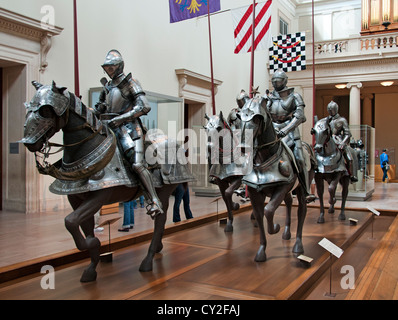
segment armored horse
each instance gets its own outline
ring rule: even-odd
[[[264,214],[267,221],[268,234],[275,234],[279,232],[280,228],[279,224],[274,223],[274,215],[276,210],[285,199],[289,196],[292,191],[296,193],[298,201],[297,224],[296,240],[292,250],[296,254],[300,254],[304,252],[302,240],[302,232],[307,210],[304,188],[299,184],[298,177],[298,171],[293,153],[289,147],[279,138],[278,138],[269,113],[266,108],[267,98],[263,97],[254,97],[247,101],[240,112],[240,116],[242,123],[242,137],[251,136],[244,132],[249,129],[252,133],[253,145],[253,159],[251,172],[242,178],[242,182],[248,186],[248,191],[251,201],[254,215],[259,226],[260,234],[260,246],[254,260],[258,262],[266,261],[266,247],[267,243],[263,220]],[[270,197],[268,202],[264,208],[265,197]],[[247,144],[247,140],[242,143]]]
[[[137,198],[143,191],[138,179],[125,166],[124,160],[118,149],[115,135],[95,115],[92,110],[84,105],[80,99],[63,87],[57,87],[54,82],[50,85],[43,85],[33,81],[36,92],[30,103],[26,103],[27,112],[24,128],[24,138],[19,142],[24,143],[28,150],[35,153],[36,163],[39,173],[50,175],[57,179],[50,185],[50,191],[56,194],[66,195],[73,211],[65,217],[65,227],[71,234],[78,250],[88,250],[91,260],[89,265],[82,274],[80,281],[84,282],[95,281],[97,276],[96,267],[99,261],[101,244],[94,234],[94,215],[103,205],[129,201]],[[153,165],[151,171],[156,189],[164,210],[163,214],[151,216],[154,220],[154,233],[146,256],[140,266],[139,271],[151,271],[154,255],[162,250],[162,239],[166,218],[166,214],[169,203],[169,197],[177,185],[186,183],[194,180],[186,166],[176,162],[171,164],[163,163]],[[48,162],[50,151],[53,146],[60,147],[63,152],[62,159],[53,164]],[[159,139],[158,144],[155,140],[150,143],[152,155],[159,150],[167,150],[167,139]],[[63,133],[63,144],[52,143],[48,140],[61,129]],[[162,148],[152,148],[157,145]]]
[[[228,218],[227,224],[224,230],[226,232],[233,232],[233,211],[238,210],[240,206],[239,203],[233,201],[232,197],[235,190],[238,189],[241,184],[241,179],[245,170],[244,163],[236,163],[233,158],[234,149],[236,145],[236,137],[234,133],[224,117],[221,111],[219,115],[205,116],[208,122],[204,127],[206,131],[208,139],[207,147],[208,157],[210,168],[209,174],[210,178],[210,182],[215,184],[218,186],[227,208]]]
[[[350,177],[345,164],[343,155],[333,138],[332,131],[327,118],[323,118],[316,122],[314,126],[311,130],[311,134],[315,136],[315,143],[314,148],[317,165],[315,172],[315,181],[320,204],[320,215],[317,221],[319,223],[325,223],[324,212],[324,203],[323,199],[324,187],[324,181],[328,182],[329,200],[330,207],[329,205],[328,213],[333,214],[335,210],[334,206],[336,202],[336,190],[339,183],[342,187],[342,194],[341,211],[338,217],[339,220],[345,220],[345,205],[348,194],[348,190],[350,181]]]
[[[217,185],[227,208],[228,220],[224,232],[233,232],[233,211],[239,210],[240,204],[233,201],[233,194],[241,185],[243,176],[249,173],[248,171],[251,167],[252,157],[250,153],[250,148],[246,148],[245,153],[242,153],[242,147],[241,143],[242,139],[240,129],[233,130],[224,117],[221,111],[218,115],[205,116],[207,123],[204,127],[208,137],[208,144],[207,142],[210,169],[209,174],[212,183]],[[291,212],[293,201],[291,193],[287,193],[284,201],[286,205],[286,220],[284,232],[282,236],[283,240],[290,240],[291,236],[290,228],[291,216]]]

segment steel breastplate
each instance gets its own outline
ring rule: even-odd
[[[272,103],[269,109],[273,122],[276,122],[281,123],[291,119],[292,118],[292,114],[295,110],[293,100],[294,102],[293,95],[291,95],[285,99],[279,98],[272,99]]]
[[[131,102],[123,97],[121,92],[119,88],[117,87],[111,87],[106,97],[106,102],[108,106],[107,110],[105,111],[108,113],[115,113],[120,114],[126,111],[131,103]]]

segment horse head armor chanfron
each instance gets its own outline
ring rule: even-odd
[[[65,87],[57,87],[54,81],[51,85],[43,85],[33,80],[32,85],[36,88],[36,93],[30,102],[25,104],[27,112],[24,128],[24,138],[20,140],[31,152],[35,152],[37,167],[40,173],[50,175],[58,179],[75,181],[88,178],[104,168],[112,158],[116,148],[116,141],[114,135],[102,132],[102,123],[97,119],[92,111],[88,108],[74,95],[68,92]],[[62,159],[53,165],[49,164],[46,160],[50,154],[50,150],[53,146],[62,148],[64,155]],[[61,129],[70,133],[70,138],[64,138],[64,144],[57,144],[49,142],[50,138]],[[90,150],[89,156],[81,156],[80,148],[84,146]],[[40,152],[43,156],[43,161],[39,162]]]
[[[41,108],[49,105],[58,117],[63,115],[67,109],[69,104],[69,92],[64,88],[58,88],[54,81],[51,86],[41,84],[33,80],[32,84],[37,89],[36,93],[30,102],[25,104],[27,111],[26,119],[24,127],[24,138],[19,141],[20,142],[26,144],[29,149],[29,146],[34,144],[47,133],[50,129],[56,125],[54,118],[45,117],[45,112],[41,111]]]

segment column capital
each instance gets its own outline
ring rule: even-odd
[[[374,94],[370,93],[364,93],[366,94],[361,94],[361,99],[370,99],[370,100],[374,98]]]
[[[362,88],[362,83],[360,82],[349,82],[351,83],[347,83],[347,88],[350,89],[355,86],[359,89]]]

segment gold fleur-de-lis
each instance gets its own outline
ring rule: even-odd
[[[201,10],[198,8],[200,8],[202,4],[200,4],[196,1],[198,0],[192,0],[191,3],[191,4],[188,8],[189,11],[190,9],[190,13],[196,13],[194,12]]]

